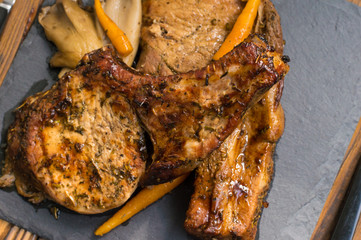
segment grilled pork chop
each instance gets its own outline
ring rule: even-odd
[[[126,201],[137,187],[139,180],[145,169],[144,144],[143,131],[139,125],[138,120],[134,111],[124,97],[109,86],[99,81],[92,81],[84,76],[86,69],[82,68],[74,71],[64,77],[48,91],[28,98],[23,105],[16,110],[16,119],[8,131],[8,144],[6,160],[7,166],[7,173],[1,180],[8,180],[12,169],[15,175],[15,182],[18,192],[34,203],[38,203],[46,197],[68,208],[81,213],[91,214],[98,213],[120,206]],[[0,181],[0,185],[10,185],[11,181],[4,182]]]
[[[249,105],[258,100],[274,84],[283,78],[284,74],[288,71],[288,66],[283,63],[278,53],[265,51],[264,42],[257,38],[253,42],[245,41],[236,48],[222,60],[213,62],[204,68],[184,74],[178,74],[171,77],[156,77],[154,84],[161,81],[161,88],[157,89],[149,86],[138,89],[133,93],[136,98],[138,114],[150,135],[154,146],[153,162],[147,170],[143,181],[149,184],[154,184],[168,181],[194,169],[202,158],[207,157],[209,153],[219,147],[222,142],[234,129],[240,122],[242,117]],[[179,79],[179,76],[187,76],[188,80]],[[269,61],[273,61],[270,65],[274,70],[268,69]],[[243,64],[242,70],[234,65]]]
[[[256,37],[251,41],[244,42],[224,57],[199,70],[166,77],[153,77],[139,73],[129,68],[116,57],[113,49],[106,47],[86,55],[75,70],[62,77],[50,90],[27,99],[24,105],[17,110],[16,119],[9,131],[8,140],[7,175],[2,185],[9,182],[7,176],[14,170],[18,192],[37,202],[45,197],[53,200],[73,210],[83,213],[97,213],[121,205],[129,196],[135,188],[144,169],[144,162],[142,157],[143,143],[143,135],[129,102],[136,111],[143,125],[150,135],[154,145],[154,160],[142,181],[150,183],[166,181],[195,168],[199,161],[220,145],[239,123],[248,106],[282,78],[288,70],[288,66],[282,62],[280,55],[267,50],[265,43]],[[126,96],[127,102],[120,96]]]
[[[211,238],[224,239],[231,238],[254,239],[256,232],[258,219],[273,173],[273,152],[277,141],[281,136],[283,131],[284,119],[282,107],[279,102],[282,94],[283,82],[281,81],[269,90],[257,104],[247,111],[244,120],[224,143],[197,167],[194,193],[191,199],[185,223],[185,227],[188,232],[203,239]],[[225,38],[245,4],[240,1],[203,1],[199,2],[190,0],[184,1],[148,0],[143,3],[144,11],[142,33],[142,51],[137,68],[149,73],[159,75],[165,75],[176,72],[188,71],[208,63]],[[272,3],[268,0],[263,0],[258,10],[258,14],[253,32],[264,34],[269,44],[278,52],[283,53],[283,40],[280,19]]]

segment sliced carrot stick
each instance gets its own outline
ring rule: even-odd
[[[96,14],[100,23],[116,50],[124,57],[130,54],[133,50],[133,48],[130,42],[125,34],[112,20],[109,16],[107,16],[103,9],[101,5],[100,0],[95,0],[94,2],[94,6]]]
[[[243,9],[230,33],[227,37],[224,42],[216,53],[213,57],[214,60],[217,60],[232,50],[235,46],[239,44],[246,38],[247,38],[251,31],[256,17],[259,5],[261,0],[248,0],[248,1],[244,9]]]
[[[165,183],[144,188],[135,196],[127,202],[123,208],[122,208],[109,219],[104,223],[95,231],[95,235],[101,236],[107,233],[119,225],[123,223],[136,214],[145,208],[159,199],[172,190],[180,184],[187,178],[188,174],[186,174],[177,178],[170,182]]]

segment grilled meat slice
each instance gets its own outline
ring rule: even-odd
[[[164,76],[181,72],[185,72],[197,69],[205,66],[223,42],[225,37],[230,31],[239,14],[245,5],[245,1],[233,0],[209,0],[205,1],[183,0],[147,0],[143,2],[143,18],[141,33],[141,47],[142,51],[136,68],[147,73]]]
[[[283,51],[284,43],[281,24],[281,20],[274,6],[270,0],[262,0],[258,10],[258,14],[255,22],[253,32],[264,35],[269,45],[277,51],[277,52],[282,53]]]
[[[256,100],[258,101],[265,92],[282,78],[288,70],[288,66],[283,63],[279,54],[267,51],[265,43],[256,36],[253,42],[245,41],[219,61],[215,61],[202,69],[182,74],[164,77],[154,77],[137,75],[119,67],[110,56],[95,54],[88,56],[88,61],[83,63],[88,72],[87,76],[95,78],[102,74],[107,74],[107,80],[113,87],[127,96],[137,110],[138,115],[153,141],[154,150],[153,161],[147,169],[143,180],[144,184],[154,184],[168,181],[194,169],[201,159],[205,158],[211,152],[220,146],[222,142],[235,128],[241,121],[242,116],[250,105]],[[95,76],[93,72],[100,72]]]
[[[107,85],[100,81],[93,81],[83,76],[84,69],[74,71],[64,77],[49,90],[28,98],[23,105],[16,110],[16,119],[8,131],[8,143],[6,159],[7,167],[7,174],[3,176],[1,183],[3,187],[10,185],[13,181],[3,181],[11,175],[11,169],[15,175],[15,182],[18,192],[34,203],[38,203],[46,198],[50,199],[68,208],[80,213],[89,214],[99,213],[122,205],[130,196],[137,187],[139,180],[145,169],[144,143],[143,132],[133,109],[125,99]]]
[[[266,97],[247,111],[243,122],[221,146],[218,150],[213,152],[196,170],[195,189],[191,199],[185,223],[185,227],[188,232],[203,239],[254,239],[257,231],[257,224],[262,206],[273,175],[273,154],[276,142],[283,132],[283,111],[277,100],[280,90],[277,85],[268,92]]]

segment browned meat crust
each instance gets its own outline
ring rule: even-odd
[[[231,139],[227,139],[218,150],[212,153],[197,169],[194,194],[192,196],[185,223],[185,227],[188,232],[202,239],[255,239],[258,221],[273,174],[273,162],[272,158],[276,143],[283,133],[284,123],[284,116],[282,107],[279,102],[282,95],[283,81],[281,81],[265,94],[262,100],[248,110],[244,118],[244,123],[237,128]],[[283,53],[283,43],[280,19],[271,1],[266,0],[261,3],[254,31],[265,34],[268,43],[279,52]]]
[[[281,60],[281,56],[273,52],[268,52],[263,42],[256,38],[254,42],[244,42],[219,61],[214,62],[204,68],[192,72],[165,77],[141,77],[131,76],[124,72],[115,70],[109,73],[117,79],[124,79],[114,87],[124,92],[134,105],[143,124],[147,130],[153,142],[154,149],[153,162],[146,171],[143,182],[147,184],[154,184],[170,180],[194,169],[201,159],[205,158],[210,152],[219,147],[222,142],[234,129],[240,122],[243,115],[252,102],[259,99],[272,85],[282,79],[288,68]]]
[[[248,239],[254,239],[257,229],[257,224],[265,195],[269,187],[273,172],[273,163],[272,158],[277,139],[283,134],[283,113],[282,109],[278,104],[276,95],[281,92],[276,84],[267,94],[264,99],[247,111],[244,123],[236,129],[229,138],[198,167],[194,193],[191,199],[185,223],[186,228],[188,232],[203,239],[231,239],[235,238]]]
[[[262,0],[260,6],[258,10],[258,15],[254,27],[253,32],[257,33],[262,34],[266,37],[268,44],[274,48],[278,52],[282,53],[283,51],[284,43],[281,24],[281,20],[274,6],[270,0]]]
[[[111,88],[99,81],[93,81],[83,76],[83,70],[75,70],[61,79],[48,91],[36,95],[27,99],[23,105],[16,110],[16,119],[10,128],[8,134],[7,163],[12,166],[16,178],[15,182],[18,192],[36,204],[46,197],[68,208],[81,213],[92,214],[102,212],[120,206],[127,200],[137,187],[140,177],[144,172],[145,168],[143,131],[139,125],[134,111],[126,100]]]
[[[247,112],[242,123],[230,137],[197,168],[194,193],[190,202],[185,227],[188,232],[201,238],[212,238],[223,239],[232,238],[253,239],[256,233],[258,219],[273,173],[273,163],[272,159],[275,146],[283,131],[284,119],[282,107],[279,103],[282,94],[283,82],[281,81],[265,94],[264,98]],[[208,63],[225,38],[244,5],[241,1],[221,1],[215,0],[201,1],[185,0],[187,1],[146,0],[144,6],[144,20],[142,30],[142,51],[139,63],[137,67],[145,72],[158,75],[166,75],[171,73],[188,71]],[[268,0],[263,0],[258,10],[258,14],[253,32],[263,33],[269,44],[278,52],[283,53],[283,44],[282,31],[279,17],[272,3]],[[241,170],[239,166],[248,166]]]
[[[225,37],[231,29],[245,3],[239,0],[208,0],[204,1],[184,0],[147,0],[143,2],[143,20],[141,34],[141,55],[136,68],[147,73],[164,76],[181,72],[185,72],[203,67],[208,64],[210,59],[223,42]]]
[[[63,77],[48,91],[29,98],[25,102],[17,111],[15,122],[9,130],[7,165],[13,168],[19,193],[31,198],[32,202],[40,202],[45,196],[69,208],[82,213],[97,213],[121,205],[134,190],[144,169],[144,163],[142,158],[143,136],[134,113],[127,102],[135,108],[142,123],[149,133],[154,145],[153,163],[142,181],[152,183],[166,181],[194,169],[199,161],[220,145],[239,123],[247,108],[272,86],[284,77],[289,67],[283,63],[279,54],[268,51],[264,42],[255,36],[254,42],[245,42],[221,59],[212,63],[204,68],[186,73],[165,77],[153,77],[131,70],[116,57],[113,49],[106,47],[86,55],[76,69]],[[127,101],[122,98],[121,94],[127,97]]]

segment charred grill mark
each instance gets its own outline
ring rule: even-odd
[[[205,86],[208,86],[209,84],[209,74],[206,74],[205,82]]]
[[[200,131],[203,129],[201,125],[198,125],[195,130],[194,137],[193,138],[199,141],[200,141]]]
[[[68,97],[58,103],[55,107],[55,110],[58,112],[64,112],[72,103],[72,99]]]
[[[224,77],[228,75],[228,71],[225,71],[221,76],[220,78],[222,79]]]
[[[89,177],[89,192],[92,192],[94,188],[95,189],[101,190],[101,186],[100,184],[101,178],[97,169],[95,168],[94,167],[91,171],[90,169],[91,173]]]
[[[168,85],[166,81],[162,80],[164,81],[161,81],[160,85],[159,83],[159,90],[161,91],[165,89]]]
[[[75,143],[74,146],[74,147],[76,151],[76,152],[81,153],[83,149],[84,145],[84,144],[79,143]]]
[[[284,63],[287,63],[291,61],[290,57],[287,55],[283,55],[281,58]]]

